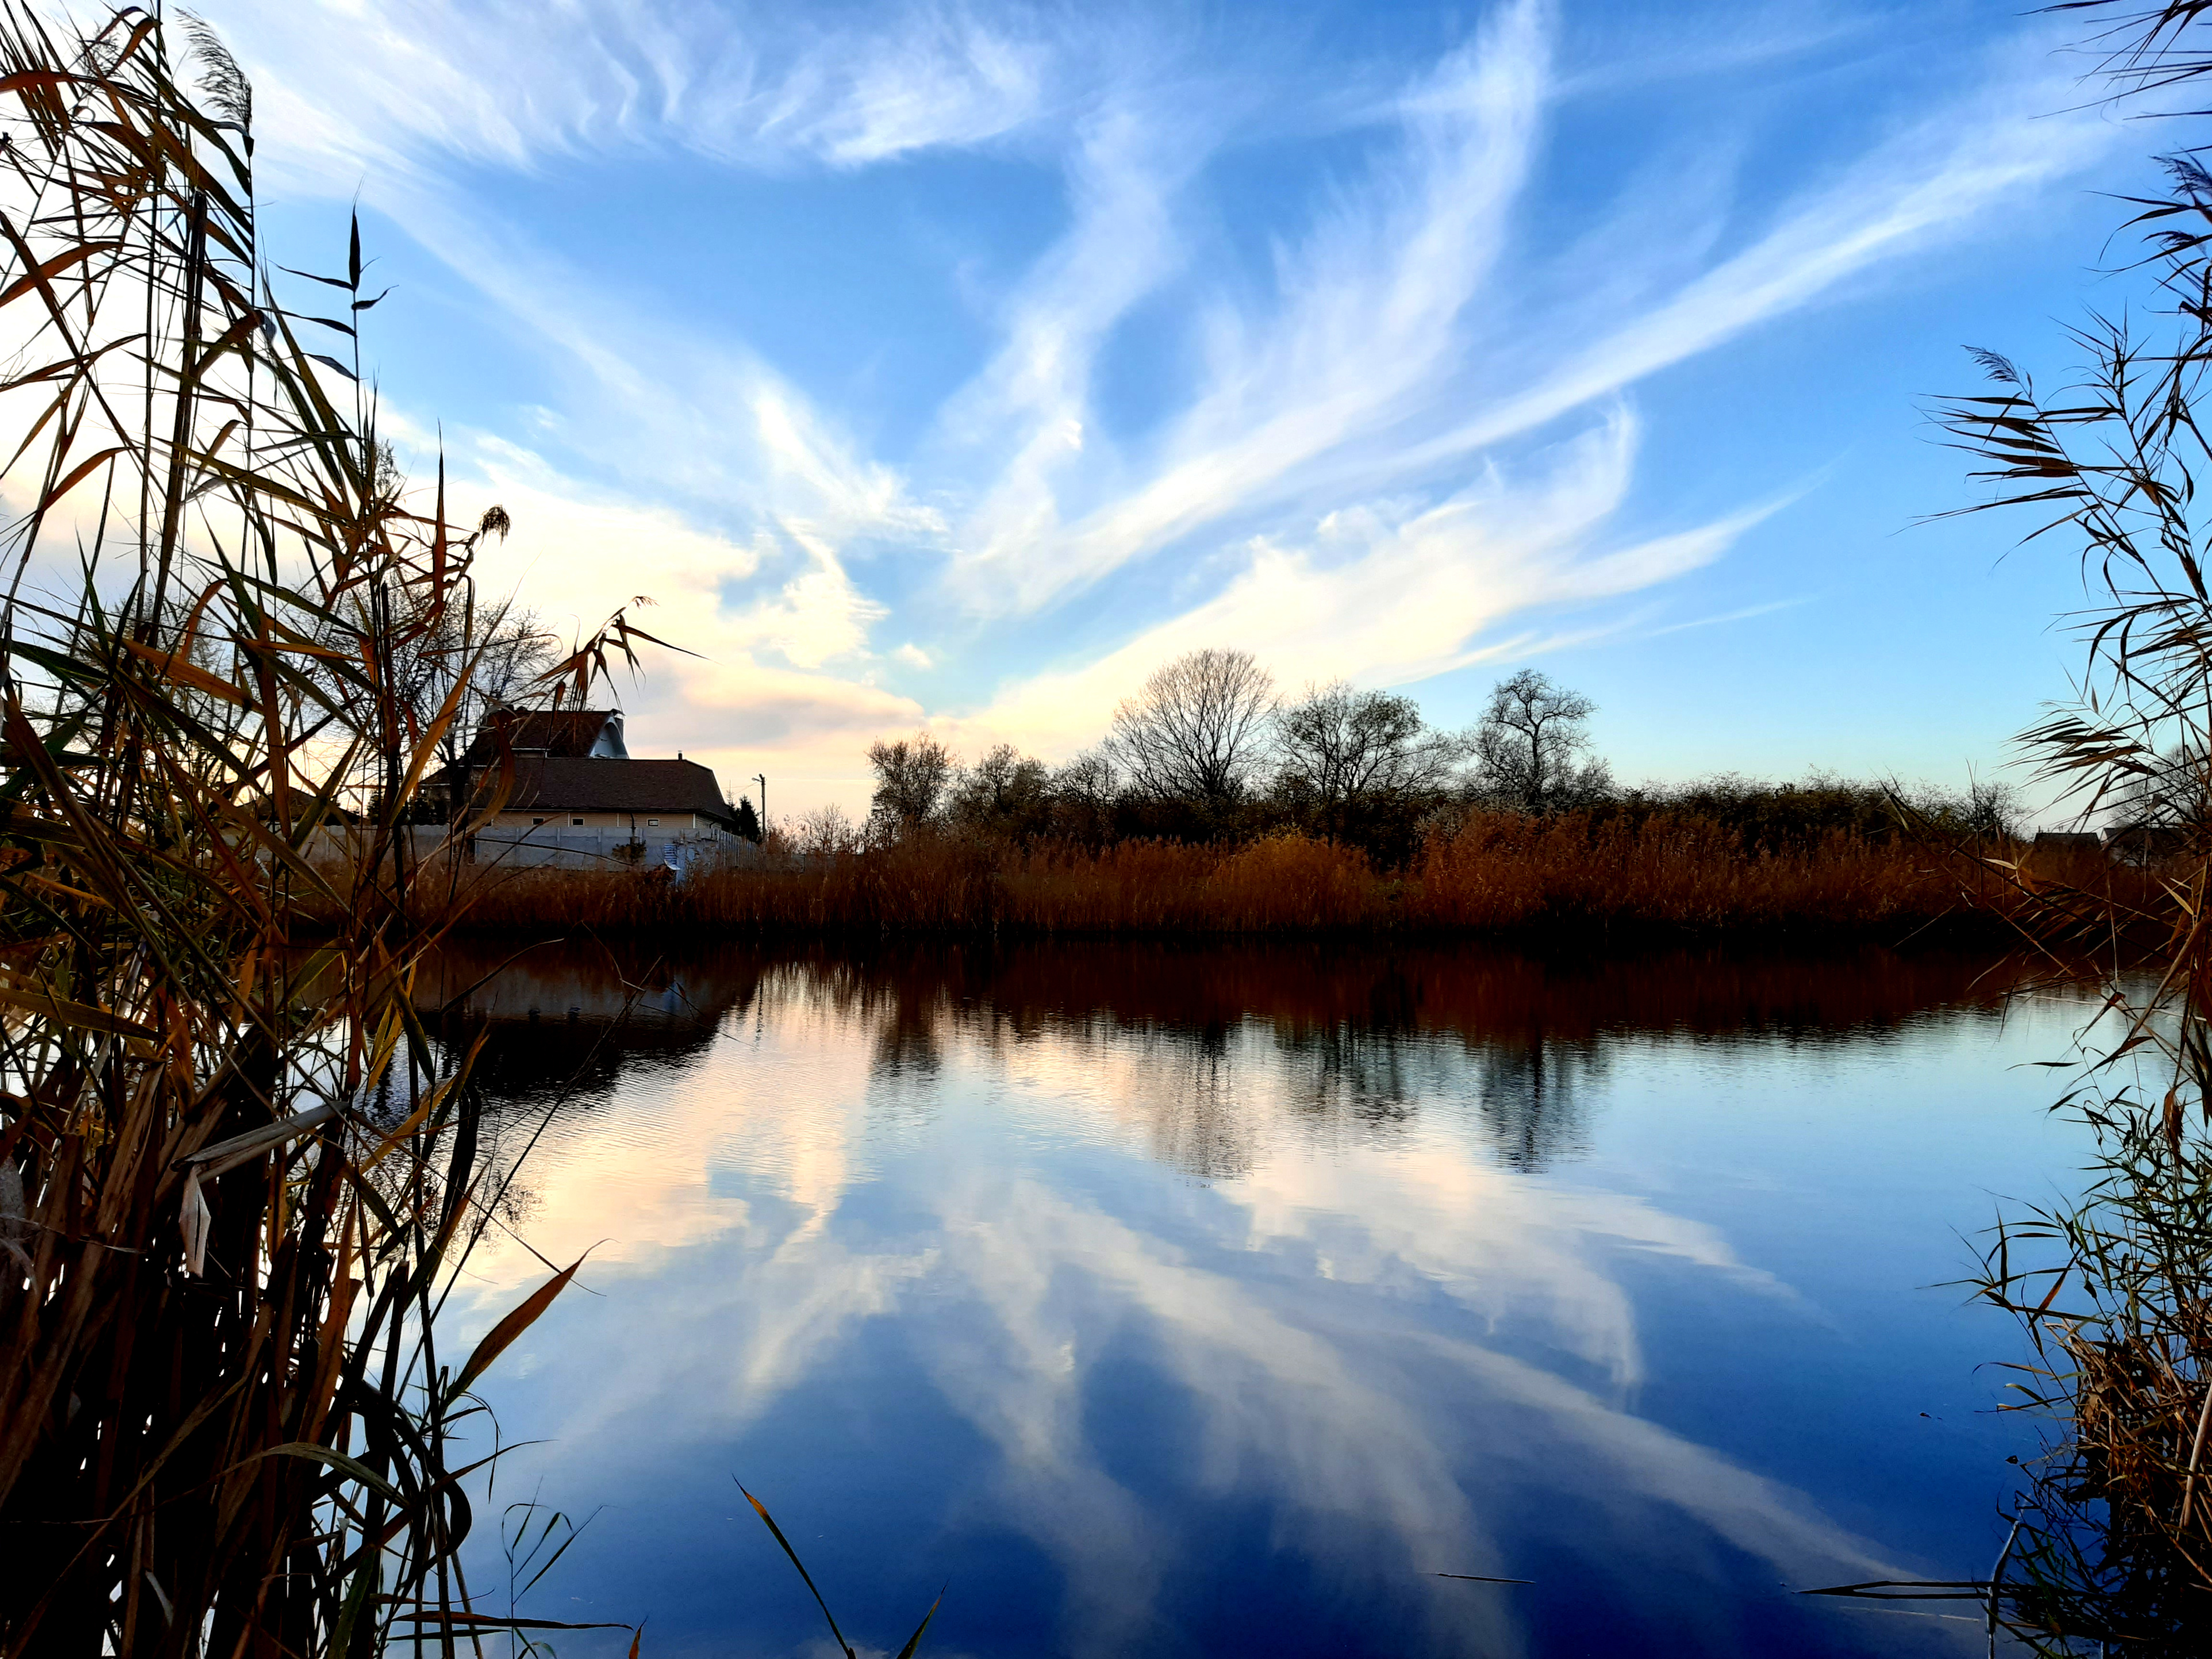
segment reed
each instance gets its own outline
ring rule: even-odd
[[[2211,456],[2200,415],[2212,354],[2212,179],[2192,151],[2168,158],[2168,190],[2133,204],[2148,252],[2136,270],[2153,289],[2148,337],[2129,318],[2092,317],[2072,334],[2085,359],[2069,383],[2047,392],[2007,358],[1978,352],[1990,385],[1936,411],[1990,494],[1974,507],[2028,507],[2037,517],[2030,538],[2077,551],[2091,602],[2075,619],[2083,653],[2080,702],[2055,710],[2023,739],[2046,780],[2070,791],[2081,811],[2144,827],[2146,843],[2171,848],[2154,884],[2130,890],[2051,880],[2021,861],[1992,860],[1991,872],[2019,890],[2014,911],[2050,963],[2096,988],[2102,1016],[2083,1032],[2074,1084],[2053,1108],[2079,1119],[2095,1147],[2075,1200],[2003,1213],[1972,1287],[2023,1328],[2027,1355],[2014,1369],[2016,1406],[2044,1418],[2049,1435],[2014,1510],[2012,1532],[1987,1579],[1946,1585],[1845,1585],[1824,1593],[1979,1601],[1992,1654],[2002,1628],[2043,1654],[2197,1655],[2212,1648],[2212,617],[2196,483]],[[2126,6],[2081,0],[2057,9],[2104,15],[2100,46],[2121,94],[2155,91],[2212,71],[2203,0]],[[2149,945],[2133,958],[2112,948],[2121,937]]]
[[[441,866],[456,922],[476,930],[632,932],[1066,934],[1656,932],[1689,934],[1783,933],[1897,938],[1929,926],[2008,938],[2035,890],[2118,892],[2136,903],[2157,890],[2160,872],[2076,854],[2065,862],[2005,843],[1979,849],[2006,855],[2008,869],[1900,834],[1881,840],[1832,830],[1805,846],[1773,850],[1747,846],[1737,830],[1701,817],[1675,813],[1527,815],[1475,810],[1433,821],[1405,870],[1379,870],[1358,848],[1286,832],[1235,846],[1156,841],[1020,848],[927,830],[879,846],[762,866],[709,867],[679,883],[659,870],[596,872]]]
[[[250,89],[215,39],[126,9],[85,33],[52,27],[20,0],[0,0],[0,305],[10,354],[0,415],[9,447],[6,598],[0,618],[0,1655],[362,1656],[400,1641],[446,1652],[509,1621],[472,1611],[457,1556],[472,1521],[463,1479],[483,1462],[476,1381],[576,1271],[563,1268],[465,1354],[440,1343],[439,1315],[471,1243],[499,1214],[467,1047],[440,1046],[417,1016],[412,987],[452,906],[424,921],[423,880],[402,830],[441,737],[458,715],[498,609],[478,602],[471,563],[496,514],[465,533],[447,523],[442,484],[424,510],[409,507],[360,373],[356,334],[372,313],[357,224],[341,271],[309,279],[322,318],[288,310],[270,294],[254,216]],[[342,803],[359,815],[367,856],[337,870],[303,855]],[[626,645],[618,629],[586,642],[562,670],[566,691]]]

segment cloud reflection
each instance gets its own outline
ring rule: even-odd
[[[610,1238],[592,1272],[604,1302],[567,1305],[533,1335],[532,1382],[568,1501],[599,1500],[640,1455],[735,1460],[769,1421],[830,1406],[824,1389],[926,1395],[982,1449],[915,1497],[950,1532],[1016,1530],[1057,1570],[1056,1644],[1069,1652],[1134,1652],[1163,1640],[1227,1516],[1262,1513],[1268,1559],[1296,1558],[1334,1597],[1391,1607],[1413,1651],[1515,1653],[1526,1646],[1510,1598],[1475,1598],[1437,1572],[1515,1573],[1534,1549],[1628,1564],[1661,1581],[1711,1578],[1717,1548],[1797,1584],[1885,1576],[1896,1569],[1797,1492],[1637,1413],[1648,1371],[1633,1283],[1698,1281],[1702,1297],[1788,1299],[1711,1227],[1637,1196],[1530,1172],[1571,1155],[1587,1084],[1604,1075],[1606,1045],[1589,1030],[1556,1031],[1542,993],[1508,969],[1473,992],[1436,964],[1385,963],[1324,994],[1295,963],[1273,1001],[1246,990],[1242,1018],[1174,1022],[1078,991],[1060,1009],[1003,957],[915,975],[893,966],[781,961],[690,974],[683,1064],[641,1066],[539,1150],[533,1239],[552,1255],[580,1239]],[[1862,1040],[1907,1013],[1931,987],[1904,968],[1884,995],[1858,973]],[[520,1251],[492,1250],[486,1316],[538,1271]],[[1782,985],[1765,1007],[1735,1001],[1735,1024],[1802,1017],[1809,994]],[[1580,1516],[1573,1538],[1546,1536],[1563,1494]],[[1364,1012],[1332,1020],[1312,999],[1340,993]],[[1574,1027],[1604,1003],[1578,984]]]

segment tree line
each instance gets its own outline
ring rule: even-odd
[[[1402,866],[1441,817],[1476,809],[1528,814],[1691,812],[1734,828],[1753,851],[1801,845],[1835,830],[1881,841],[1896,827],[1899,802],[1892,789],[1815,775],[1804,784],[1765,785],[1729,775],[1672,788],[1621,788],[1590,741],[1593,701],[1527,668],[1496,684],[1480,720],[1461,732],[1432,726],[1410,696],[1333,680],[1285,698],[1249,652],[1206,647],[1164,665],[1116,708],[1102,742],[1058,768],[1000,743],[967,766],[928,732],[871,745],[874,787],[867,823],[856,827],[834,809],[823,809],[801,824],[801,840],[824,849],[945,832],[1023,847],[1049,841],[1096,848],[1121,840],[1243,841],[1287,831],[1359,847],[1382,866]],[[1974,833],[2009,834],[2013,804],[2003,787],[1978,784],[1960,797],[1921,793],[1908,806]]]

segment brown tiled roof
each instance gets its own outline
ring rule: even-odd
[[[464,757],[463,763],[471,767],[488,765],[498,757],[502,735],[510,749],[517,754],[534,753],[559,757],[586,757],[609,721],[618,717],[614,710],[543,710],[495,714],[477,731]]]
[[[729,811],[711,769],[684,760],[619,760],[516,755],[513,786],[502,809],[510,811],[674,813],[696,811],[723,818]],[[496,787],[496,769],[489,771],[478,787],[488,791]]]

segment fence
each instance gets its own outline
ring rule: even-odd
[[[451,848],[464,864],[488,871],[546,868],[603,870],[663,866],[684,874],[701,865],[768,870],[795,867],[801,855],[766,853],[753,842],[720,830],[630,833],[628,830],[536,827],[527,830],[487,830],[456,838],[447,825],[417,825],[410,828],[412,860],[418,862]],[[351,861],[363,855],[368,845],[367,832],[352,826],[326,826],[307,854],[315,862]]]

